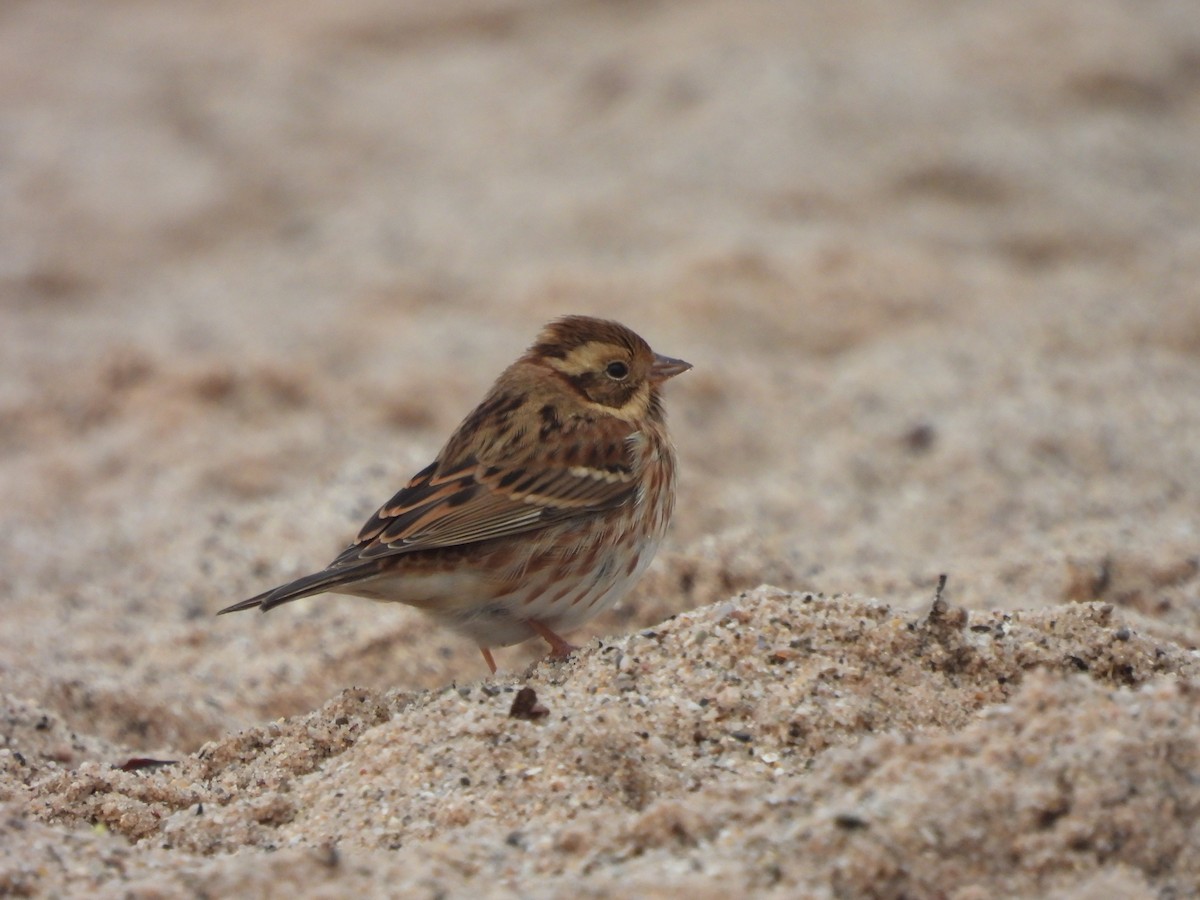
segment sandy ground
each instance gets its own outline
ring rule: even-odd
[[[76,3],[25,0],[0,9],[0,895],[73,896],[659,896],[1096,897],[1200,897],[1200,213],[1200,16],[1193,0],[1015,0],[1009,3],[555,2]],[[490,679],[475,648],[408,611],[347,598],[311,598],[267,616],[212,617],[220,607],[326,563],[372,510],[421,465],[545,320],[573,311],[616,317],[696,368],[669,385],[668,410],[684,469],[670,543],[631,599],[593,624],[572,661],[532,665],[540,646],[504,649]]]

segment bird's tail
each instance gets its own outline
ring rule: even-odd
[[[345,584],[359,580],[377,569],[376,564],[372,563],[362,566],[332,568],[308,575],[222,609],[216,615],[221,615],[258,607],[263,612],[292,601],[328,591]]]

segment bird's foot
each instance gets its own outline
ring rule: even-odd
[[[567,641],[542,623],[535,620],[527,620],[529,627],[548,643],[550,647],[550,657],[556,659],[564,659],[580,648]]]

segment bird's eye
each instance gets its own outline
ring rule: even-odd
[[[623,362],[618,360],[608,363],[605,369],[606,374],[611,378],[615,380],[622,380],[628,376],[629,372],[629,367]]]

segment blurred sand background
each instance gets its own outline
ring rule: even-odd
[[[0,895],[73,896],[613,896],[642,895],[1187,897],[1200,894],[1200,254],[1200,11],[1193,0],[801,3],[497,0],[214,3],[25,1],[0,6]],[[440,443],[545,320],[572,311],[615,317],[696,368],[668,386],[668,411],[684,469],[672,538],[634,597],[590,628],[594,639],[569,663],[528,668],[542,647],[503,649],[490,679],[475,647],[410,612],[343,597],[312,598],[266,616],[212,617],[220,607],[324,564]],[[516,689],[533,687],[545,715],[510,717]],[[938,573],[948,573],[947,608],[930,613]],[[120,770],[143,756],[173,764]]]

